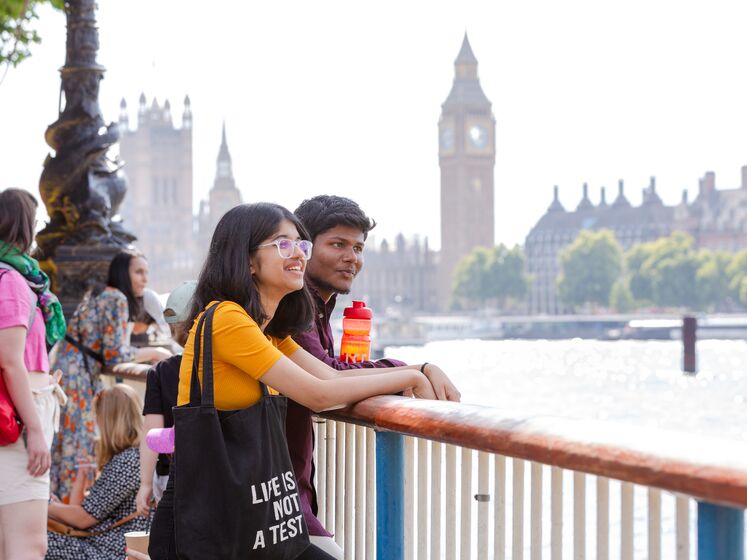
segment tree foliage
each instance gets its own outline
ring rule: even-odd
[[[747,249],[745,249],[734,255],[731,261],[726,267],[728,279],[728,288],[729,294],[733,297],[735,301],[739,301],[742,305],[747,306]]]
[[[618,279],[612,286],[610,294],[610,307],[615,311],[619,313],[627,313],[633,311],[635,308],[635,301],[632,295],[629,284],[629,280],[626,276]]]
[[[627,267],[632,295],[640,305],[654,305],[660,307],[676,307],[697,310],[715,310],[727,308],[731,284],[730,286],[732,256],[721,251],[695,250],[692,237],[682,232],[675,232],[669,236],[634,246],[626,256]],[[745,274],[747,274],[747,256],[745,262]]]
[[[60,10],[64,10],[64,0],[0,0],[0,67],[6,65],[15,67],[30,55],[30,45],[40,43],[41,39],[34,27],[34,23],[38,18],[37,9],[40,5],[49,4]]]
[[[747,308],[747,248],[736,255],[721,251],[695,248],[693,238],[682,232],[675,232],[667,237],[633,245],[619,262],[621,250],[612,232],[607,230],[593,231],[583,230],[575,241],[560,253],[560,273],[558,279],[558,292],[562,301],[571,308],[592,304],[607,306],[619,312],[629,312],[642,307],[675,308],[704,311],[731,311],[738,307]]]
[[[512,302],[523,299],[528,289],[529,279],[524,270],[525,260],[522,250],[516,245],[512,250],[501,244],[491,249],[480,247],[476,248],[459,262],[455,272],[452,290],[452,307],[471,309],[475,308],[496,307],[503,309]]]
[[[696,285],[698,293],[698,302],[701,309],[708,311],[728,310],[730,294],[729,283],[730,279],[728,269],[733,260],[733,256],[726,252],[701,250],[698,254],[699,266],[696,273]]]
[[[605,306],[609,304],[612,287],[622,274],[623,268],[623,250],[612,231],[604,229],[597,231],[583,230],[572,244],[560,252],[560,273],[558,281],[558,289],[561,300],[572,309],[587,304],[596,304]]]

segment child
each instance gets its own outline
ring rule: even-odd
[[[142,428],[142,418],[140,414],[140,401],[133,388],[123,384],[118,384],[99,393],[93,403],[93,411],[100,435],[96,445],[96,460],[100,473],[86,497],[81,489],[72,493],[70,505],[54,499],[48,505],[49,526],[47,560],[59,560],[93,558],[121,558],[125,545],[125,532],[145,530],[149,521],[135,513],[135,496],[139,483],[139,456],[138,445]],[[74,489],[82,486],[83,477],[77,477]],[[69,528],[80,533],[66,534]],[[70,527],[65,528],[60,522]]]

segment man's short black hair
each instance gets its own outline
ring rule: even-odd
[[[376,222],[365,214],[356,202],[348,198],[331,195],[320,195],[303,201],[294,212],[308,231],[312,241],[320,234],[337,226],[342,225],[361,230],[366,240],[369,231],[375,227]]]

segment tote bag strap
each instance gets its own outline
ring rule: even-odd
[[[202,372],[203,370],[201,407],[204,411],[207,409],[214,409],[214,391],[213,368],[212,339],[212,332],[213,316],[218,304],[207,309],[203,335],[203,344],[204,346],[202,362],[203,362]]]
[[[259,381],[258,381],[261,390],[262,396],[263,397],[268,397],[272,396],[269,393],[267,386],[263,382]]]
[[[199,320],[195,330],[194,345],[194,353],[190,386],[190,406],[205,406],[212,408],[214,403],[213,394],[212,337],[212,323],[213,315],[218,304],[213,304],[203,313]],[[198,372],[201,356],[203,359],[203,378],[202,389],[200,382]],[[204,342],[205,350],[201,352],[201,341],[204,337]],[[206,397],[210,397],[207,402]]]
[[[195,332],[194,345],[194,354],[190,387],[190,406],[199,405],[206,408],[214,408],[214,392],[212,346],[212,327],[213,315],[219,303],[215,303],[206,309],[199,321]],[[267,387],[263,382],[259,381],[262,397],[271,397]],[[202,386],[199,382],[198,367],[201,356],[203,365],[202,369],[203,373]],[[201,353],[201,338],[204,342],[204,349]]]

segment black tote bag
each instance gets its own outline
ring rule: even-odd
[[[248,408],[232,411],[217,411],[214,404],[212,349],[212,320],[217,303],[204,312],[196,328],[189,405],[174,407],[175,441],[175,533],[177,554],[180,559],[218,560],[261,559],[293,560],[310,545],[285,436],[286,397],[269,396],[266,386],[260,382],[262,393],[260,400]],[[201,389],[198,375],[200,352],[200,334],[204,329],[203,376]]]

